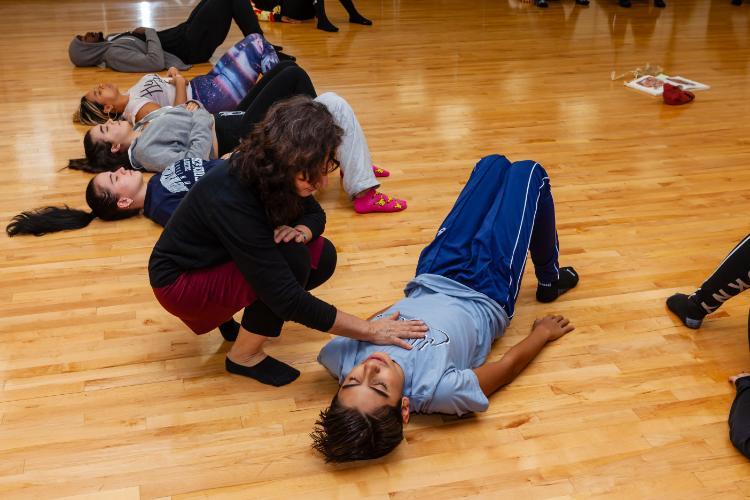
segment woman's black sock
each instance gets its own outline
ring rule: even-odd
[[[233,319],[231,319],[226,322],[220,325],[219,328],[221,334],[225,341],[232,342],[236,340],[240,328],[240,324]]]
[[[225,363],[226,370],[231,373],[252,378],[264,384],[271,385],[278,387],[288,384],[295,380],[299,377],[300,372],[294,368],[270,356],[266,356],[260,363],[250,367],[245,366],[234,362],[227,357]]]
[[[339,0],[342,5],[346,10],[349,15],[349,22],[364,25],[373,25],[372,21],[366,18],[359,13],[354,5],[353,0]]]
[[[578,285],[579,277],[575,270],[571,267],[561,267],[559,273],[559,279],[549,284],[545,284],[539,283],[537,288],[536,297],[539,302],[547,303],[555,300],[561,295]]]
[[[336,26],[331,23],[328,19],[325,12],[325,7],[324,0],[314,0],[314,5],[317,21],[317,28],[324,31],[331,32],[338,32],[339,30]]]

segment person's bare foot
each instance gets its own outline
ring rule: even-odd
[[[744,372],[732,376],[728,379],[730,383],[735,384],[737,380],[737,379],[750,376],[750,373]]]

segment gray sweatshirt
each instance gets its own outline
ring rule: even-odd
[[[200,158],[204,160],[215,159],[213,148],[213,116],[202,108],[189,112],[184,105],[173,107],[164,107],[150,113],[135,125],[134,130],[143,132],[133,141],[128,151],[131,164],[135,169],[153,172],[161,172],[167,167],[184,158]]]
[[[123,36],[112,41],[106,41],[94,43],[88,43],[74,37],[69,46],[69,57],[75,66],[96,66],[102,63],[115,71],[128,72],[151,72],[164,70],[174,66],[183,72],[192,66],[186,64],[176,56],[163,50],[156,31],[151,28],[145,28],[146,42],[135,36]]]

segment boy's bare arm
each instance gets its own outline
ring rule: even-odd
[[[509,350],[499,361],[488,363],[474,369],[483,393],[488,397],[495,392],[515,379],[523,370],[541,351],[547,343],[553,341],[574,330],[574,326],[564,316],[547,316],[534,322],[531,333],[523,340]]]

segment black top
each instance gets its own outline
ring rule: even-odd
[[[183,272],[217,266],[230,260],[234,261],[258,297],[279,317],[285,320],[292,320],[318,330],[329,331],[337,317],[335,307],[313,296],[299,284],[273,239],[273,228],[255,191],[242,185],[229,171],[229,162],[221,161],[189,191],[168,222],[150,257],[149,266],[150,283],[153,288],[159,288],[172,284]],[[314,238],[321,235],[325,226],[325,212],[311,195],[303,200],[304,214],[290,226],[302,224],[310,228]]]

